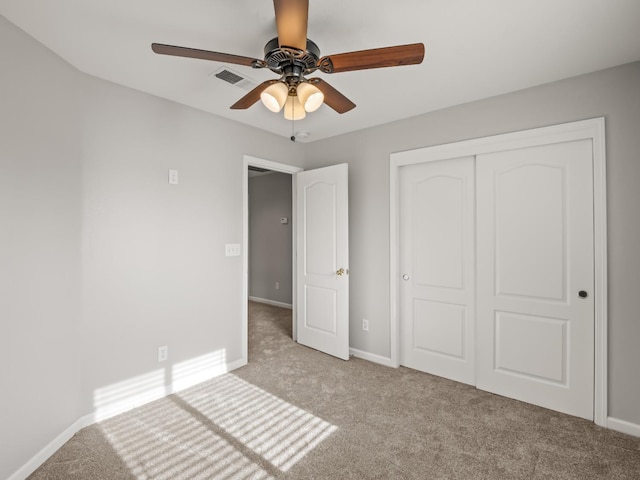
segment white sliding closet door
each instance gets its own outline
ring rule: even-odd
[[[413,368],[469,384],[474,384],[474,279],[475,271],[474,248],[474,157],[466,157],[453,160],[430,162],[402,167],[400,173],[400,274],[400,312],[401,364]]]
[[[589,419],[593,419],[594,377],[594,261],[592,140],[586,139],[480,155],[476,157],[477,193],[477,388]]]

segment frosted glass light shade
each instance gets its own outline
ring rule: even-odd
[[[279,112],[285,104],[288,96],[288,87],[282,81],[271,85],[264,90],[260,95],[262,103],[271,111],[275,113]]]
[[[313,85],[309,83],[300,83],[297,88],[297,94],[302,105],[307,112],[312,112],[316,110],[321,106],[324,101],[324,95],[318,88]]]
[[[300,120],[306,117],[306,113],[298,97],[299,96],[289,95],[284,106],[284,115],[285,119],[290,120]]]

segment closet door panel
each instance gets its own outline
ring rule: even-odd
[[[588,419],[593,419],[594,331],[593,192],[591,139],[477,155],[477,386],[482,389]]]
[[[472,156],[459,159],[425,163],[403,167],[400,172],[401,196],[400,234],[402,279],[400,283],[401,297],[401,364],[416,369],[466,383],[474,384],[474,274],[474,160]]]

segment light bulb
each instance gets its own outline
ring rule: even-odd
[[[284,115],[285,119],[290,120],[300,120],[305,118],[306,114],[304,109],[298,97],[294,95],[289,95],[286,101],[284,108]]]
[[[316,110],[321,106],[324,101],[324,96],[322,92],[315,86],[309,83],[305,82],[299,84],[297,88],[297,94],[302,105],[307,112],[312,112]]]
[[[286,102],[288,95],[288,88],[283,82],[277,82],[266,88],[260,95],[261,100],[267,109],[275,113],[279,112]]]

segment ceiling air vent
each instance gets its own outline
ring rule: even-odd
[[[223,67],[213,73],[216,77],[226,82],[245,90],[251,90],[257,85],[255,81],[232,70],[227,67]]]

